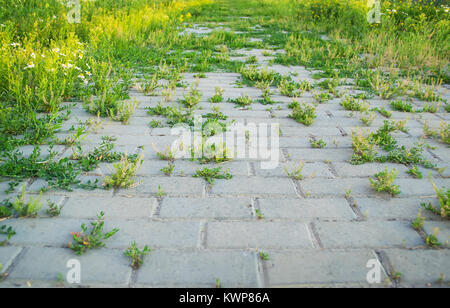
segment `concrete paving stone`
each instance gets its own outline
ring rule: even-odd
[[[429,235],[430,234],[434,234],[435,229],[436,227],[438,232],[436,236],[439,242],[440,244],[441,242],[442,247],[449,247],[450,245],[450,229],[449,222],[447,221],[425,221],[425,223],[423,227],[424,232]]]
[[[367,179],[362,180],[358,178],[347,178],[325,179],[319,179],[313,178],[311,179],[306,179],[299,181],[299,184],[303,193],[307,196],[343,196],[346,194],[347,190],[351,189],[351,195],[354,196],[364,195],[364,196],[377,194],[370,186],[369,180]],[[380,193],[381,196],[384,195]]]
[[[65,146],[59,145],[50,146],[46,145],[41,145],[39,146],[40,152],[40,158],[44,158],[48,156],[49,155],[49,151],[58,153],[62,153],[65,149]],[[17,148],[18,151],[21,152],[23,156],[28,157],[33,153],[35,146],[33,145],[28,145]]]
[[[155,198],[140,198],[132,197],[134,198],[114,197],[74,197],[69,198],[65,203],[62,211],[60,215],[62,217],[79,218],[90,218],[95,217],[101,211],[105,212],[108,218],[138,219],[143,218],[150,218],[157,203]]]
[[[19,255],[23,248],[19,247],[5,246],[0,246],[0,264],[2,265],[0,269],[0,274],[7,273],[15,258]],[[1,286],[1,280],[0,282],[0,288]]]
[[[145,158],[156,157],[156,152],[159,151],[165,151],[167,148],[172,146],[175,141],[180,137],[178,136],[149,136],[148,139],[146,138],[148,142],[145,146],[145,150],[144,152]]]
[[[244,161],[231,161],[218,164],[203,164],[186,160],[176,160],[174,163],[175,166],[173,172],[174,176],[182,175],[189,176],[195,175],[198,169],[209,168],[216,168],[220,167],[222,172],[228,171],[234,176],[247,176],[249,173],[248,163]],[[142,167],[137,174],[142,176],[151,175],[163,175],[161,168],[169,166],[167,161],[161,161],[153,160],[151,161],[145,161]]]
[[[394,182],[400,187],[401,193],[402,194],[398,196],[407,195],[412,195],[431,196],[435,196],[435,193],[428,179],[398,179]],[[446,179],[432,179],[438,187],[448,187],[450,182]]]
[[[369,221],[374,220],[401,219],[405,219],[412,220],[416,218],[419,211],[422,210],[422,216],[432,219],[436,219],[435,215],[432,214],[427,211],[423,210],[423,208],[420,204],[425,201],[415,197],[411,198],[372,198],[356,197],[355,201],[361,212]]]
[[[68,195],[66,196],[74,195],[97,196],[112,196],[114,190],[106,190],[102,188],[103,181],[103,177],[99,176],[80,176],[81,183],[87,184],[89,180],[93,184],[97,179],[99,188],[93,190],[74,187],[73,186],[72,191],[68,191],[56,189],[49,189],[46,193],[46,195]],[[45,180],[41,179],[35,179],[32,184],[27,187],[27,191],[31,193],[37,194],[43,189],[48,188],[48,184]]]
[[[324,248],[361,248],[404,247],[415,247],[424,245],[424,242],[417,232],[412,228],[410,222],[394,221],[363,221],[359,222],[318,222],[315,224],[317,234]]]
[[[405,172],[410,169],[403,165],[388,163],[384,164],[372,163],[367,163],[359,165],[353,165],[347,162],[337,162],[332,164],[339,176],[346,177],[371,177],[375,174],[381,171],[387,166],[390,171],[394,168],[398,170],[398,178],[403,177],[412,177]]]
[[[158,177],[149,178],[145,177],[136,177],[136,184],[139,184],[133,188],[121,189],[116,193],[121,196],[127,196],[156,194],[159,190],[159,186],[161,187],[161,191],[170,196],[185,195],[202,196],[204,193],[205,185],[205,181],[199,178],[185,177],[173,177],[162,176]]]
[[[17,280],[27,280],[33,285],[35,281],[53,281],[58,284],[58,276],[62,275],[65,286],[90,285],[104,285],[127,286],[131,277],[131,271],[130,262],[121,250],[111,250],[103,248],[89,251],[81,256],[76,255],[74,252],[67,248],[31,247],[26,249],[23,255],[18,263],[11,272],[8,279]],[[77,260],[80,264],[80,284],[71,284],[67,282],[66,277],[71,269],[67,264],[70,259]]]
[[[238,251],[205,251],[183,252],[153,251],[145,258],[145,262],[138,272],[136,284],[144,286],[165,287],[214,287],[218,278],[223,287],[260,287],[259,276],[256,263],[257,258],[254,252]]]
[[[368,132],[375,133],[379,129],[375,127],[369,127],[351,126],[345,126],[341,127],[350,137],[352,133],[352,131],[358,132],[362,129],[364,133]],[[400,131],[396,131],[391,134],[394,138],[405,138],[409,137],[409,133],[410,132],[406,133]]]
[[[438,144],[434,143],[435,149],[430,149],[429,151],[435,155],[437,155],[443,162],[447,162],[450,160],[450,156],[448,147],[441,145],[443,144]],[[437,165],[441,165],[440,161]]]
[[[325,219],[350,220],[357,218],[348,203],[344,198],[302,199],[298,198],[294,199],[268,199],[262,198],[258,200],[258,204],[261,211],[265,216],[266,219],[276,219],[280,218],[285,219],[298,219],[308,221],[308,220]]]
[[[114,151],[120,153],[125,153],[129,155],[138,153],[142,150],[138,147],[141,146],[145,146],[146,145],[145,141],[138,146],[136,145],[117,145],[114,147]],[[82,153],[80,154],[86,155],[93,151],[94,149],[99,147],[101,143],[97,144],[93,144],[87,143],[88,144],[83,144],[82,149]],[[66,157],[70,159],[72,158],[73,152],[71,149],[67,149],[61,156],[62,158],[66,158]],[[151,142],[147,143],[151,146]]]
[[[272,222],[256,221],[254,222],[211,222],[207,224],[206,246],[209,248],[225,248],[229,249],[238,248],[246,249],[251,248],[272,249],[295,248],[313,248],[311,234],[306,224],[297,222]]]
[[[82,223],[89,223],[88,219],[83,221],[75,219],[49,218],[18,218],[0,222],[0,226],[3,225],[12,226],[16,233],[11,239],[9,243],[16,245],[48,245],[56,247],[67,247],[67,243],[72,239],[71,232],[81,231],[80,227]]]
[[[270,114],[266,111],[260,110],[247,110],[238,108],[234,108],[234,109],[225,111],[225,114],[230,117],[239,118],[258,117],[265,117],[269,115]]]
[[[401,277],[400,284],[404,286],[415,287],[437,286],[438,287],[449,287],[450,285],[449,279],[450,275],[450,250],[431,250],[433,249],[421,250],[390,249],[388,250],[384,250],[395,272],[401,272]],[[444,283],[439,283],[438,281],[443,273],[444,277]]]
[[[93,143],[97,148],[101,144],[103,136],[108,136],[116,138],[112,142],[115,146],[112,151],[118,151],[117,147],[118,148],[122,148],[125,146],[133,146],[131,147],[124,147],[130,150],[134,150],[134,148],[140,146],[144,145],[145,146],[151,144],[153,137],[149,136],[124,135],[122,134],[111,134],[107,135],[103,134],[90,134],[82,142],[83,149],[86,143]]]
[[[331,149],[352,148],[352,142],[350,137],[338,136],[320,136],[316,138],[317,142],[321,138],[326,144],[325,149]],[[284,148],[303,148],[319,150],[319,149],[312,148],[311,142],[309,137],[280,137],[279,142],[280,146]]]
[[[211,194],[224,195],[226,194],[235,195],[295,195],[296,193],[293,182],[289,179],[272,178],[234,177],[229,180],[217,180],[211,189]]]
[[[287,148],[288,156],[290,160],[316,161],[329,161],[333,162],[338,161],[349,161],[353,153],[352,149],[348,148],[348,149],[344,148],[332,149],[295,149]]]
[[[147,220],[130,220],[126,221],[117,219],[107,219],[105,222],[105,230],[111,230],[116,227],[120,229],[114,236],[107,240],[106,244],[108,248],[119,248],[123,249],[129,247],[131,242],[135,241],[141,245],[149,245],[150,248],[162,248],[181,249],[194,248],[198,245],[200,226],[199,222],[191,221],[169,221]]]
[[[109,125],[104,129],[103,134],[119,134],[136,135],[143,136],[150,135],[151,127],[148,125],[120,125],[122,126],[114,125]]]
[[[281,127],[282,136],[286,136],[286,137],[290,136],[303,137],[308,137],[308,138],[312,135],[320,137],[325,136],[342,136],[339,130],[335,127],[302,127],[299,123],[299,127]]]
[[[324,163],[320,162],[313,163],[304,163],[302,171],[302,175],[306,178],[314,178],[318,177],[319,178],[323,177],[328,178],[334,178],[334,176],[330,170],[328,165]],[[256,175],[264,177],[287,177],[286,173],[285,168],[290,172],[295,169],[299,168],[299,162],[290,162],[286,163],[281,163],[277,168],[271,169],[263,169],[258,165],[255,167]]]
[[[164,198],[161,205],[159,216],[162,218],[189,218],[199,219],[203,218],[224,219],[248,219],[253,218],[250,198],[201,198]]]
[[[367,275],[370,269],[367,267],[368,261],[373,259],[378,260],[377,256],[372,250],[312,250],[310,251],[288,252],[268,252],[270,259],[267,263],[268,277],[271,287],[276,287],[335,286],[377,286],[378,284],[369,284],[367,281]],[[380,282],[383,284],[387,276],[383,268],[381,268]]]
[[[276,123],[280,124],[280,128],[287,127],[297,127],[300,125],[299,124],[291,119],[283,118],[270,118],[268,114],[266,117],[260,118],[251,117],[251,116],[246,119],[246,123],[253,123],[257,125],[262,124],[269,124]]]
[[[349,178],[323,179],[307,179],[300,181],[300,185],[304,193],[308,195],[315,196],[340,195],[344,193],[351,188],[351,196],[375,196],[388,198],[390,195],[385,192],[377,192],[371,187],[369,179]],[[399,198],[411,196],[434,196],[434,191],[430,184],[424,179],[410,179],[398,178],[394,183],[399,186],[401,193],[394,198]],[[444,180],[434,180],[439,186]]]

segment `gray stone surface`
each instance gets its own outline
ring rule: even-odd
[[[165,198],[162,202],[159,216],[162,218],[187,218],[200,219],[204,218],[221,219],[247,219],[252,218],[252,203],[250,198],[209,198],[205,199],[195,198]]]
[[[316,224],[316,230],[321,242],[325,248],[356,248],[407,247],[415,247],[424,245],[424,241],[421,238],[412,228],[409,222],[394,221],[372,222],[364,222],[321,222]]]
[[[215,185],[211,189],[211,194],[224,195],[226,194],[233,195],[296,195],[294,185],[290,179],[258,178],[242,178],[234,177],[230,180],[217,180]]]
[[[59,284],[58,277],[62,275],[64,281],[64,285],[71,286],[77,286],[69,284],[66,279],[67,274],[71,268],[67,266],[67,262],[72,259],[79,261],[80,265],[80,285],[104,285],[127,286],[131,277],[131,268],[127,259],[124,255],[122,251],[117,251],[105,249],[101,249],[87,252],[84,256],[79,256],[67,249],[55,248],[51,248],[31,247],[26,250],[18,263],[10,273],[9,278],[13,280],[22,280],[29,281],[33,286],[34,282],[47,281],[54,282],[56,286]]]
[[[424,232],[429,235],[430,234],[435,234],[436,230],[437,231],[437,235],[436,236],[439,242],[440,244],[441,242],[442,247],[450,247],[450,227],[448,223],[448,221],[425,221],[423,228]]]
[[[118,197],[107,198],[89,197],[70,197],[65,203],[60,216],[62,217],[83,218],[88,218],[96,217],[102,210],[108,218],[121,218],[125,219],[142,218],[148,218],[152,216],[156,205],[156,198],[134,198]]]
[[[315,250],[313,251],[289,252],[269,252],[270,261],[266,261],[267,265],[269,282],[271,287],[297,287],[340,286],[370,286],[366,279],[367,274],[370,269],[366,266],[369,260],[373,259],[378,260],[378,258],[374,252],[369,250]],[[384,283],[387,276],[383,268],[381,268],[381,283]],[[378,284],[372,284],[373,287]]]
[[[207,232],[206,244],[208,248],[276,248],[280,249],[285,248],[312,248],[313,246],[310,232],[304,223],[290,222],[268,222],[258,221],[256,222],[214,222],[208,223]]]
[[[328,199],[303,199],[297,198],[295,199],[259,199],[258,202],[260,209],[267,219],[277,218],[290,219],[298,219],[307,221],[317,219],[326,219],[349,220],[356,218],[348,203],[344,198]]]
[[[145,259],[145,263],[139,271],[136,282],[137,285],[157,287],[214,287],[218,278],[223,287],[260,287],[261,285],[258,270],[257,261],[257,257],[255,253],[239,251],[208,251],[180,252],[154,251]]]
[[[415,250],[394,249],[390,250],[386,250],[385,252],[395,272],[401,273],[401,277],[400,284],[405,286],[424,287],[428,286],[449,287],[450,283],[449,279],[450,275],[450,250]],[[444,279],[442,283],[439,282],[442,274]]]
[[[22,250],[23,249],[19,247],[15,247],[5,246],[4,247],[0,247],[0,264],[2,265],[0,269],[0,274],[7,273],[14,260],[19,254]]]

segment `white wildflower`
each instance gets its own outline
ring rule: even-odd
[[[35,67],[35,64],[32,62],[28,63],[28,65],[23,69],[30,69]]]

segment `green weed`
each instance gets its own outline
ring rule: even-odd
[[[120,230],[116,228],[108,232],[103,232],[104,222],[104,212],[100,212],[100,213],[97,217],[96,221],[90,223],[91,227],[90,232],[87,227],[85,223],[81,225],[81,232],[72,232],[73,242],[69,242],[68,247],[73,250],[76,254],[81,255],[90,249],[104,247],[105,245],[103,242],[111,237],[117,233]]]

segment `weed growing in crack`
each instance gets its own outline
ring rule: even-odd
[[[365,111],[369,109],[369,106],[363,101],[350,96],[346,96],[341,100],[340,104],[345,110],[358,111]]]
[[[415,165],[406,172],[415,178],[421,179],[423,177],[422,174],[419,169],[417,165]]]
[[[422,229],[425,221],[425,217],[422,216],[422,211],[420,210],[417,215],[415,219],[414,219],[412,223],[412,227],[417,231],[423,230]]]
[[[166,194],[162,189],[160,184],[159,186],[158,184],[158,189],[156,195],[159,199],[163,198]]]
[[[156,153],[157,157],[161,160],[170,161],[168,162],[173,163],[175,160],[175,153],[171,150],[170,146],[166,148],[165,152],[156,151]]]
[[[366,111],[361,115],[360,119],[366,126],[370,126],[372,124],[376,117],[374,112]]]
[[[423,130],[425,137],[430,138],[436,139],[440,142],[449,145],[450,143],[450,125],[449,123],[445,121],[441,121],[438,129],[434,129],[430,127],[427,121],[423,124]]]
[[[42,193],[40,193],[38,197],[34,198],[30,196],[27,201],[27,196],[26,187],[23,183],[20,195],[12,202],[12,208],[16,217],[35,217],[40,209],[41,209],[43,205],[41,201]]]
[[[16,231],[10,226],[3,225],[1,226],[0,227],[0,235],[6,235],[6,240],[0,241],[0,247],[8,245],[9,240],[15,235],[16,235]],[[0,269],[1,271],[1,267]]]
[[[377,107],[370,110],[375,111],[376,111],[382,115],[386,118],[390,118],[392,116],[392,112],[391,112],[387,110],[383,107],[379,108]]]
[[[374,176],[376,180],[369,178],[370,184],[375,191],[380,192],[387,192],[393,196],[400,194],[400,191],[399,186],[394,184],[394,182],[398,174],[398,172],[395,168],[390,172],[389,172],[387,167],[384,167],[386,168],[382,171],[374,175]]]
[[[262,210],[256,209],[255,210],[255,214],[258,220],[263,219],[264,219],[265,216],[264,215],[261,211]]]
[[[393,110],[404,112],[416,112],[413,108],[412,104],[405,102],[404,102],[400,100],[395,100],[397,101],[392,101],[390,105]]]
[[[193,83],[188,93],[183,96],[184,98],[179,102],[181,103],[187,108],[192,108],[196,106],[201,100],[202,96],[202,94],[198,89],[198,83]]]
[[[146,95],[152,96],[155,95],[155,91],[157,90],[159,86],[158,82],[159,82],[157,74],[153,74],[151,78],[145,77],[145,79],[142,83],[138,84],[137,82],[136,87],[138,91],[143,93]]]
[[[173,163],[169,162],[167,166],[162,168],[162,169],[159,170],[161,171],[167,176],[171,176],[173,172],[175,165]]]
[[[362,164],[368,162],[373,162],[376,156],[378,147],[376,143],[372,134],[361,131],[358,132],[352,131],[352,142],[353,154],[350,161],[353,164]]]
[[[151,120],[149,124],[152,128],[155,128],[162,127],[162,122],[158,120]]]
[[[136,241],[132,242],[130,247],[123,253],[130,258],[131,258],[131,266],[133,269],[137,269],[144,263],[143,258],[152,250],[146,245],[141,251],[137,246],[137,244]]]
[[[322,139],[316,140],[311,138],[310,140],[309,138],[309,142],[310,142],[312,147],[315,148],[323,148],[327,145],[325,141]]]
[[[447,219],[450,218],[450,189],[444,189],[446,188],[439,189],[435,183],[431,180],[430,176],[429,179],[432,185],[437,197],[439,203],[439,207],[437,207],[433,206],[431,202],[426,203],[422,203],[421,206],[430,211],[442,217]]]
[[[226,146],[225,142],[221,143],[208,143],[206,136],[202,138],[201,144],[191,146],[191,154],[192,160],[198,160],[202,164],[210,163],[211,162],[216,163],[220,163],[232,160],[232,155],[229,150]]]
[[[90,249],[105,247],[104,241],[116,234],[119,230],[118,228],[114,228],[114,229],[108,232],[103,232],[104,224],[104,212],[102,211],[97,217],[96,221],[90,223],[92,228],[88,232],[88,228],[85,223],[81,225],[81,232],[73,232],[72,234],[73,242],[69,242],[68,247],[73,250],[76,254],[81,255]]]
[[[321,104],[332,99],[332,95],[330,93],[326,92],[322,92],[318,93],[314,93],[313,95],[313,99],[318,103]]]
[[[265,261],[269,261],[270,259],[269,254],[265,252],[261,251],[260,253],[259,251],[259,256],[261,260]]]
[[[305,124],[303,125],[309,126],[313,124],[314,120],[316,117],[316,108],[311,105],[303,104],[301,105],[293,108],[292,112],[288,117],[293,119],[300,123]]]
[[[246,107],[250,106],[253,102],[251,98],[246,94],[242,95],[241,96],[234,99],[228,99],[228,102],[233,103],[239,107]]]
[[[221,87],[216,87],[214,96],[213,96],[208,100],[212,103],[219,103],[223,101],[224,89],[220,88]]]
[[[303,161],[299,161],[298,166],[293,166],[292,170],[290,170],[286,167],[285,166],[284,170],[287,176],[293,179],[297,180],[301,180],[305,177],[302,175],[302,171],[304,167],[304,163]]]
[[[290,97],[300,97],[303,92],[300,88],[299,84],[293,81],[286,78],[282,78],[278,86],[278,89],[281,95],[284,95]]]
[[[433,233],[428,235],[425,239],[427,246],[434,248],[438,248],[442,246],[442,243],[440,243],[437,237],[439,230],[436,226],[433,230]]]
[[[221,172],[221,167],[214,168],[210,168],[204,167],[204,168],[196,170],[196,174],[192,176],[195,177],[200,177],[204,179],[211,185],[213,185],[215,181],[215,179],[224,179],[228,180],[232,178],[232,174],[228,172],[228,170],[222,173]]]
[[[63,206],[57,205],[56,203],[48,201],[48,208],[46,211],[47,215],[51,216],[49,217],[54,217],[59,216],[62,210]]]
[[[134,178],[137,172],[141,166],[143,162],[143,154],[139,155],[136,159],[130,160],[126,154],[122,156],[122,157],[120,162],[113,164],[115,170],[113,174],[104,178],[104,185],[106,189],[115,188],[127,188],[132,187],[136,185]]]

